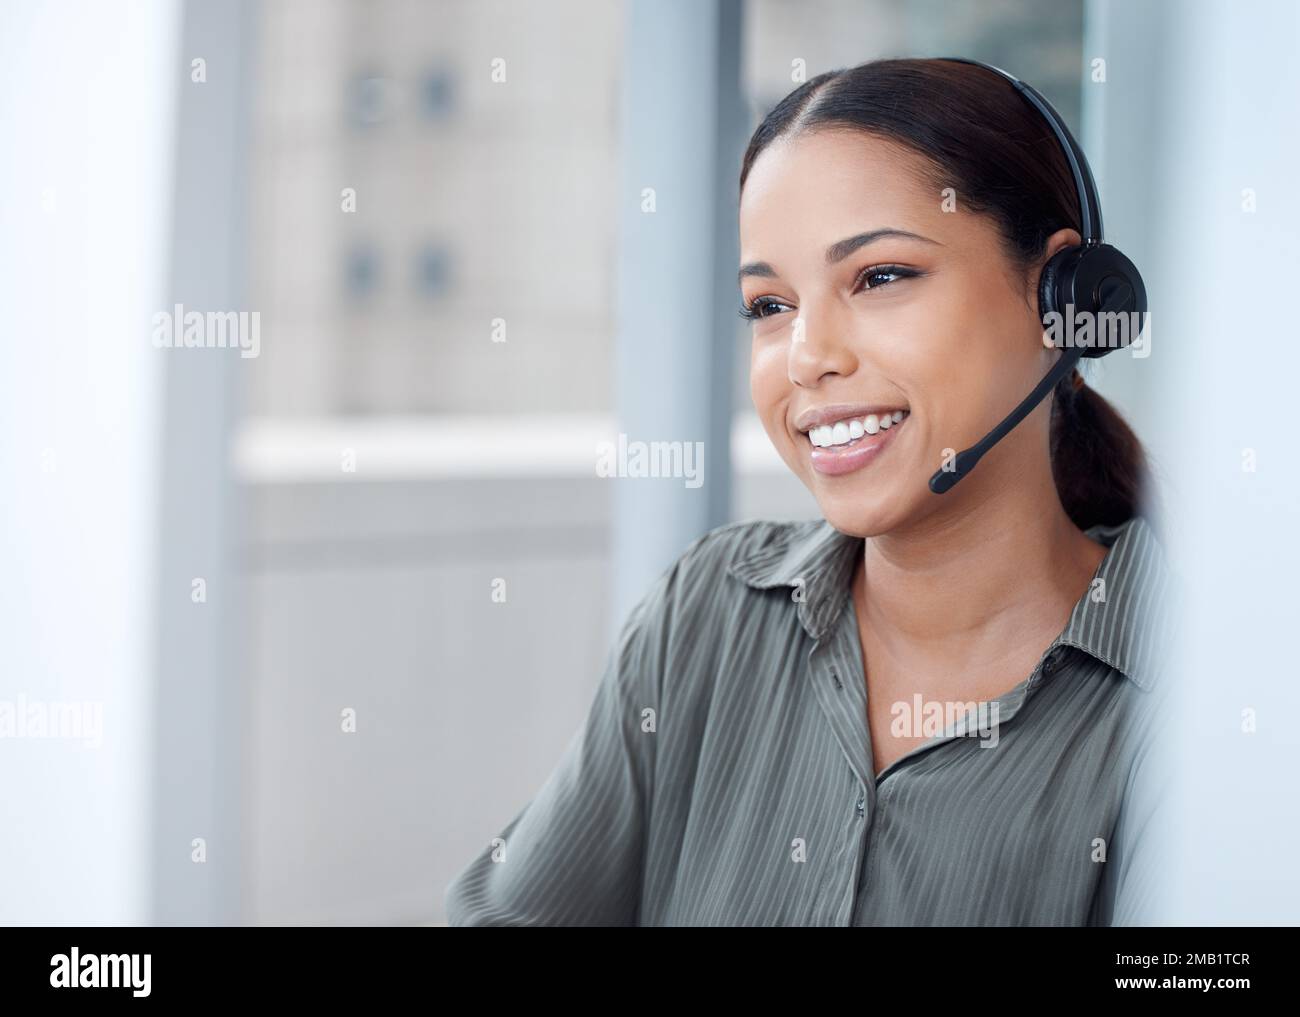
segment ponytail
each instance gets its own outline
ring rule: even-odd
[[[1085,384],[1077,369],[1059,383],[1054,393],[1051,422],[1050,445],[1053,476],[1061,503],[1074,524],[1083,531],[1096,525],[1117,525],[1142,512],[1149,485],[1149,471],[1142,444],[1120,414],[1104,397]]]

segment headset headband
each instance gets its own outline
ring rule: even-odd
[[[1091,171],[1085,155],[1059,114],[1037,90],[1002,69],[977,60],[959,57],[942,57],[944,61],[960,62],[978,66],[998,74],[1011,83],[1024,98],[1039,111],[1053,131],[1065,155],[1074,179],[1080,210],[1080,217],[1084,246],[1092,246],[1103,242],[1103,229],[1100,205]]]

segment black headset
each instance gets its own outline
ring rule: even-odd
[[[1046,326],[1050,315],[1056,315],[1056,321],[1068,321],[1071,313],[1096,315],[1119,312],[1137,315],[1137,320],[1144,323],[1147,310],[1146,289],[1138,269],[1120,250],[1103,242],[1102,211],[1087,158],[1059,114],[1037,90],[997,67],[969,58],[946,57],[938,59],[969,64],[994,72],[1010,83],[1043,117],[1052,129],[1070,167],[1079,203],[1082,243],[1062,249],[1045,264],[1040,277],[1038,291],[1040,316]],[[942,468],[930,478],[930,489],[942,494],[956,484],[990,448],[1022,420],[1083,357],[1097,358],[1130,344],[1136,332],[1119,345],[1108,342],[1065,346],[1057,363],[1025,400],[979,443],[957,454],[949,467]]]

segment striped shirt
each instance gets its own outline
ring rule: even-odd
[[[1095,925],[1144,923],[1160,860],[1145,834],[1166,797],[1143,777],[1153,737],[1171,594],[1177,591],[1160,544],[1146,519],[1136,516],[1121,525],[1087,530],[1109,549],[1064,629],[1043,652],[1032,673],[1007,693],[960,716],[931,717],[932,729],[908,730],[928,738],[875,775],[866,708],[867,689],[850,583],[864,544],[821,521],[748,521],[721,526],[698,539],[664,572],[631,613],[609,655],[591,708],[543,787],[448,885],[444,901],[450,925]]]

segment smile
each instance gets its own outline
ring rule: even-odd
[[[849,418],[812,428],[806,434],[811,447],[810,457],[813,468],[824,475],[840,475],[856,471],[868,465],[889,445],[894,435],[908,419],[909,411],[896,409],[890,413],[872,414],[858,418]]]

